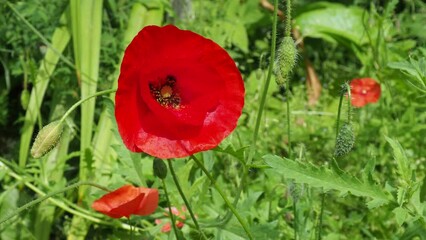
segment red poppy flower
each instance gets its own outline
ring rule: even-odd
[[[171,25],[163,27],[151,26],[143,28],[127,47],[121,67],[116,96],[116,103],[115,114],[119,131],[124,143],[133,152],[143,152],[159,158],[173,158],[189,156],[197,152],[211,149],[215,147],[236,128],[237,121],[241,114],[244,102],[244,84],[240,73],[234,62],[224,49],[212,41],[190,31],[181,30]]]
[[[171,210],[172,214],[176,216],[178,218],[176,221],[176,226],[177,228],[181,228],[184,226],[184,222],[183,222],[186,218],[184,214],[185,211],[186,213],[186,208],[184,207],[182,207],[182,211],[180,212],[176,207],[172,207]],[[171,228],[171,224],[170,221],[165,223],[164,224],[161,229],[162,232],[170,232]],[[158,225],[162,224],[162,220],[160,219],[156,219],[155,222]],[[168,211],[164,214],[167,216],[169,215],[169,211],[167,210]]]
[[[381,93],[381,88],[379,84],[374,80],[370,78],[362,78],[360,79],[354,79],[350,82],[351,92],[351,102],[353,106],[358,107],[362,107],[369,103],[373,103],[377,102],[380,97]]]
[[[118,189],[103,196],[92,204],[92,208],[100,212],[113,218],[129,217],[131,215],[139,215],[144,216],[153,213],[156,209],[158,205],[159,198],[159,194],[157,189],[153,189],[140,187],[134,187],[131,185],[126,185]]]

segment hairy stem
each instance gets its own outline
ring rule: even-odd
[[[62,189],[57,190],[47,194],[24,205],[20,207],[12,213],[4,218],[4,219],[0,220],[0,224],[1,224],[7,221],[13,217],[20,214],[22,212],[45,200],[58,194],[61,193],[65,192],[74,188],[77,188],[83,185],[87,185],[99,188],[100,189],[110,192],[110,190],[103,186],[92,182],[84,181],[85,182],[80,182],[73,184],[70,185]]]
[[[116,92],[116,89],[109,89],[107,90],[101,91],[94,94],[85,98],[80,100],[73,105],[68,110],[63,116],[60,120],[60,121],[62,124],[65,120],[71,113],[73,111],[79,106],[86,101],[92,98],[102,95],[111,93]]]
[[[180,185],[176,174],[172,165],[172,163],[170,159],[168,160],[167,160],[169,167],[170,171],[176,186],[182,198],[185,203],[186,207],[188,210],[193,221],[195,226],[200,233],[203,238],[207,240],[207,238],[202,231],[194,214],[188,200],[187,199]]]
[[[225,194],[220,187],[219,187],[214,179],[208,171],[200,160],[193,155],[190,157],[196,162],[200,169],[204,172],[211,182],[216,190],[220,194],[224,201],[227,206],[235,216],[242,226],[244,230],[249,238],[249,239],[253,239],[253,237],[247,225],[247,224],[237,211],[235,208],[228,199]]]
[[[291,9],[292,11],[291,6],[291,0],[287,0],[286,7],[286,18],[285,35],[286,37],[290,37],[291,29]]]
[[[255,151],[256,145],[257,140],[260,127],[260,124],[262,117],[267,95],[270,82],[272,76],[275,59],[276,49],[277,22],[278,0],[274,0],[274,14],[273,19],[272,36],[271,45],[270,62],[267,77],[265,83],[263,87],[263,91],[261,97],[259,108],[256,119],[252,142],[250,148],[248,158],[246,165],[250,165],[253,159]]]
[[[173,228],[176,238],[176,239],[180,240],[181,238],[179,233],[178,232],[175,224],[176,224],[172,211],[171,207],[171,203],[169,197],[166,184],[164,180],[165,179],[162,179],[162,183],[166,198],[168,206],[169,214],[169,216],[171,220],[171,224]]]

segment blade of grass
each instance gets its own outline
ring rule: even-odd
[[[19,159],[19,166],[24,168],[26,164],[35,123],[39,115],[39,111],[48,85],[50,81],[50,77],[55,69],[62,53],[69,42],[70,38],[70,35],[66,26],[66,19],[65,15],[61,15],[61,22],[63,25],[55,29],[52,38],[52,42],[46,53],[44,58],[41,63],[31,93],[30,99],[24,120],[24,126],[23,126],[20,140]]]
[[[109,165],[107,161],[116,158],[115,152],[111,150],[111,145],[114,144],[113,132],[111,130],[114,126],[105,108],[101,114],[97,129],[94,138],[93,144],[94,148],[95,168],[98,169],[103,168],[104,172]],[[122,46],[123,51],[137,33],[144,27],[148,25],[160,25],[163,20],[163,7],[148,9],[143,5],[139,3],[135,3],[131,9],[128,25],[123,37]],[[119,71],[119,66],[114,74],[116,80],[112,83],[115,89],[117,86]],[[115,92],[110,95],[110,99],[114,100]],[[124,50],[121,58],[121,60],[124,54]]]
[[[102,23],[102,10],[103,0],[70,0],[70,21],[72,33],[77,79],[81,87],[81,98],[84,99],[92,95],[96,92],[99,69],[100,44]],[[95,103],[95,99],[91,99],[81,105],[80,149],[81,153],[80,157],[79,176],[80,181],[87,181],[91,177],[92,160],[91,145]],[[74,216],[68,234],[68,239],[84,239],[91,223],[78,216]],[[87,188],[79,188],[78,201],[81,204]]]

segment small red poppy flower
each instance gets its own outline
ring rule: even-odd
[[[176,226],[177,228],[181,228],[184,226],[184,222],[183,222],[186,218],[184,214],[186,212],[186,208],[184,207],[182,207],[182,211],[180,212],[176,207],[172,207],[171,210],[172,214],[176,216],[178,218],[176,221]],[[171,224],[169,220],[168,222],[164,223],[164,224],[161,229],[162,232],[170,232],[171,228]],[[156,219],[155,222],[158,225],[162,224],[162,220],[160,219]],[[169,211],[167,209],[167,213],[166,211],[165,216],[167,216],[169,215]]]
[[[212,41],[190,31],[181,30],[174,26],[170,25],[164,27],[148,26],[142,29],[126,49],[118,82],[118,88],[115,99],[116,103],[115,114],[119,131],[124,143],[133,152],[143,152],[162,159],[184,157],[189,156],[197,152],[211,149],[215,147],[235,129],[244,104],[244,84],[240,73],[234,62],[225,50]]]
[[[158,206],[159,196],[158,190],[154,189],[139,187],[135,187],[131,185],[126,185],[103,196],[92,204],[92,208],[99,212],[100,212],[113,218],[118,218],[125,217],[129,218],[130,215],[139,215],[144,216],[149,215],[155,211]]]
[[[369,103],[373,103],[377,102],[380,97],[381,93],[381,88],[379,83],[378,83],[374,80],[370,78],[363,78],[359,79],[354,79],[350,82],[351,92],[351,102],[353,106],[358,107],[362,107]]]

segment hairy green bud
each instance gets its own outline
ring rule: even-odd
[[[336,157],[340,157],[345,155],[349,153],[352,149],[355,142],[355,138],[354,133],[352,127],[350,123],[345,122],[340,129],[337,138],[335,150],[334,156],[335,155]]]
[[[59,121],[54,121],[43,127],[38,134],[32,146],[31,151],[31,155],[35,158],[40,158],[42,157],[53,149],[59,141],[63,130],[63,124]]]
[[[292,37],[284,37],[284,38],[279,47],[277,56],[275,74],[276,72],[276,81],[278,85],[284,85],[287,80],[289,75],[292,71],[295,65],[297,57],[297,51],[295,43]]]
[[[154,175],[160,178],[161,179],[165,179],[167,175],[167,167],[165,163],[163,162],[166,160],[162,160],[158,158],[155,158],[153,162],[153,169]]]

